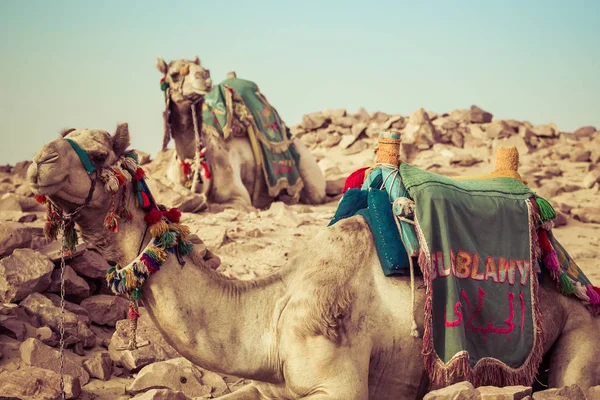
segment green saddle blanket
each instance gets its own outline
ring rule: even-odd
[[[259,90],[257,85],[253,82],[237,78],[230,78],[214,86],[211,92],[205,96],[202,113],[203,123],[203,132],[221,136],[227,140],[232,136],[242,136],[248,134],[255,156],[263,171],[270,196],[276,197],[284,188],[290,196],[297,197],[303,186],[298,167],[300,157],[293,145],[290,131],[281,119],[275,108],[271,106]]]

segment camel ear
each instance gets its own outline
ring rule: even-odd
[[[165,61],[160,57],[157,57],[156,66],[157,70],[163,74],[164,75],[166,75],[167,71],[167,65]]]
[[[112,144],[113,150],[117,157],[121,156],[130,145],[130,136],[128,128],[128,123],[124,122],[118,124],[115,134],[112,137]]]
[[[193,63],[194,63],[200,66],[200,60],[198,56],[196,55],[193,61]]]

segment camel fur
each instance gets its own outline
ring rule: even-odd
[[[354,216],[325,229],[313,238],[278,271],[268,276],[248,281],[230,281],[204,263],[201,246],[185,259],[186,265],[181,267],[174,256],[169,257],[159,272],[150,276],[143,289],[143,304],[167,342],[192,362],[214,371],[254,380],[252,384],[221,398],[226,399],[374,399],[381,400],[420,398],[428,387],[421,354],[422,338],[411,337],[411,297],[408,277],[384,277],[368,226],[361,216]],[[600,333],[591,315],[580,301],[560,294],[550,279],[545,279],[538,290],[543,324],[544,350],[550,361],[549,385],[559,387],[576,383],[584,389],[600,384]],[[34,157],[28,172],[28,179],[34,193],[48,197],[68,213],[84,202],[90,186],[90,180],[80,160],[67,141],[59,138],[45,145]],[[134,198],[127,199],[133,214],[133,222],[122,223],[117,233],[108,232],[103,225],[110,195],[100,186],[95,192],[90,204],[77,215],[76,221],[88,245],[97,247],[107,259],[126,265],[138,257],[138,245],[142,239],[145,227],[144,212],[134,206]],[[129,141],[127,125],[121,124],[114,135],[98,130],[76,129],[65,134],[87,152],[98,168],[111,165],[123,152]],[[416,309],[424,310],[424,284],[417,278]],[[419,331],[423,333],[423,313],[419,311],[416,316]]]
[[[205,194],[209,203],[217,203],[243,208],[249,206],[267,208],[274,199],[269,195],[264,178],[257,166],[247,132],[227,140],[212,135],[200,134],[206,150],[206,157],[213,178],[194,185],[193,191]],[[198,56],[193,61],[181,59],[172,61],[168,64],[158,56],[156,66],[170,88],[167,90],[169,113],[170,134],[175,143],[175,156],[167,177],[179,186],[182,176],[180,161],[193,161],[197,147],[191,106],[195,108],[198,131],[202,133],[202,105],[204,96],[212,90],[212,81],[209,70],[202,67]],[[325,189],[326,185],[323,173],[317,164],[316,159],[298,138],[293,138],[293,145],[300,156],[299,171],[304,186],[300,194],[300,201],[307,204],[322,204],[326,199]],[[283,193],[280,198],[289,202],[295,201]],[[252,200],[255,187],[260,191],[254,202]]]

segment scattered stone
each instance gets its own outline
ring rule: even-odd
[[[152,363],[166,360],[174,358],[181,357],[163,338],[161,334],[150,319],[144,307],[140,307],[140,318],[138,319],[137,340],[138,343],[149,342],[149,345],[145,346],[133,351],[127,350],[117,350],[129,343],[131,333],[129,321],[125,320],[118,321],[116,325],[116,329],[111,339],[109,347],[109,352],[112,360],[119,366],[124,367],[127,371],[134,372]]]
[[[582,207],[580,208],[575,208],[571,210],[571,214],[575,219],[585,223],[595,223],[600,224],[600,207]]]
[[[15,211],[20,212],[24,211],[18,201],[17,196],[13,193],[4,193],[0,198],[0,210],[7,211]]]
[[[95,295],[97,296],[92,296],[82,301],[81,305],[87,312],[92,322],[99,325],[116,326],[117,321],[127,318],[128,302],[126,299],[117,296],[107,295]]]
[[[0,302],[15,302],[23,299],[32,293],[46,290],[49,286],[51,282],[51,276],[54,266],[45,256],[36,251],[25,248],[14,250],[12,255],[0,260]]]
[[[491,122],[493,118],[492,114],[474,105],[472,105],[469,111],[469,121],[472,123],[487,123]]]
[[[598,182],[600,182],[600,172],[599,168],[594,170],[590,171],[584,178],[582,183],[583,187],[590,189],[591,188]]]
[[[570,400],[575,399],[586,399],[585,392],[576,384],[574,384],[569,386],[565,386],[561,388],[554,388],[541,391],[537,392],[533,394],[533,400],[551,400],[566,399]]]
[[[141,369],[134,381],[127,389],[128,394],[136,394],[154,388],[166,388],[182,392],[189,397],[197,397],[206,395],[212,393],[212,387],[202,384],[202,371],[186,359],[182,357],[174,359],[151,364]]]
[[[66,295],[79,299],[87,298],[90,294],[90,288],[87,282],[83,278],[79,277],[76,273],[70,266],[66,265],[64,271],[64,286]],[[60,293],[61,289],[61,275],[62,273],[60,269],[56,269],[52,274],[52,281],[48,289],[49,292],[54,293]]]
[[[317,112],[309,114],[303,116],[302,124],[304,128],[309,131],[311,130],[315,130],[324,126],[327,120],[327,118],[320,112]]]
[[[105,381],[110,379],[112,371],[112,361],[108,352],[102,352],[95,355],[95,356],[87,360],[83,364],[83,366],[89,375],[94,378],[100,379]]]
[[[37,248],[42,246],[46,241],[42,228],[25,225],[17,222],[7,222],[0,222],[0,257],[4,257],[9,255],[16,249]]]
[[[568,223],[568,219],[566,215],[562,212],[558,210],[556,210],[556,217],[554,220],[554,227],[558,227],[567,225]]]
[[[36,328],[35,334],[35,338],[39,340],[43,343],[47,345],[52,347],[56,347],[59,343],[60,339],[58,333],[53,332],[49,327],[46,326],[42,327]]]
[[[570,160],[574,162],[589,162],[591,158],[591,150],[579,149],[577,150],[571,154]]]
[[[481,400],[519,400],[528,398],[532,393],[532,388],[524,386],[510,386],[499,388],[501,387],[487,386],[477,387],[477,391],[481,394]]]
[[[467,381],[463,381],[446,387],[444,388],[432,391],[425,395],[424,400],[477,400],[481,399],[481,394],[475,389],[471,383]]]
[[[531,128],[532,131],[536,136],[546,138],[551,138],[558,137],[559,133],[559,131],[554,124],[546,124],[544,125],[538,125]]]
[[[600,398],[600,386],[593,386],[595,387],[590,387],[588,391],[588,395],[587,396],[588,400],[599,400]]]
[[[46,326],[50,327],[54,332],[58,333],[61,316],[61,309],[55,306],[52,301],[43,295],[38,293],[32,293],[19,304],[24,308],[28,314],[36,321],[37,327]],[[64,310],[65,342],[67,346],[76,344],[80,342],[85,348],[93,347],[96,342],[96,337],[92,331],[72,312]]]
[[[72,258],[68,263],[78,275],[85,277],[97,279],[104,279],[107,271],[110,267],[110,266],[104,257],[95,250],[88,249],[84,251],[79,255]]]
[[[344,177],[332,180],[327,180],[326,183],[326,194],[330,196],[333,196],[342,193],[345,183],[346,179],[347,178]]]
[[[186,396],[183,392],[179,391],[175,391],[168,389],[153,389],[146,392],[131,398],[131,400],[189,400],[190,398]]]
[[[588,138],[592,137],[597,130],[594,126],[585,126],[580,128],[573,132],[573,136],[578,140],[584,138]]]
[[[22,223],[31,223],[37,220],[37,218],[38,218],[36,214],[22,214],[17,220],[17,222]]]
[[[91,322],[88,311],[80,305],[73,303],[69,301],[64,301],[65,309],[77,315],[80,320],[85,324],[89,326]],[[51,293],[44,293],[43,295],[52,301],[55,307],[60,307],[61,300],[59,295]]]
[[[485,127],[485,131],[489,139],[501,139],[510,137],[518,133],[512,129],[505,121],[499,120],[491,122]]]
[[[11,397],[41,400],[55,400],[60,398],[60,375],[51,370],[34,367],[26,367],[15,371],[0,373],[0,393],[6,397]],[[78,378],[73,377],[70,375],[65,375],[64,380],[64,386],[67,399],[73,399],[78,398],[81,392],[81,386]]]
[[[19,348],[21,359],[25,365],[47,369],[60,374],[60,352],[48,346],[37,339],[33,338],[29,338],[23,342]],[[89,380],[89,374],[80,365],[69,358],[66,351],[63,359],[64,373],[78,378],[81,385],[85,385]]]

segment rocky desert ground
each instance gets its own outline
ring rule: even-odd
[[[213,205],[205,212],[184,214],[183,220],[221,261],[218,270],[234,279],[250,279],[270,273],[284,265],[290,254],[302,248],[303,243],[326,225],[334,213],[346,177],[355,170],[373,163],[377,135],[382,129],[393,128],[401,131],[404,139],[403,158],[416,166],[449,176],[487,173],[493,171],[495,150],[500,146],[516,146],[520,152],[520,172],[530,187],[550,201],[558,213],[555,235],[595,285],[600,285],[600,165],[600,132],[588,125],[573,132],[562,132],[555,124],[533,125],[526,121],[494,119],[491,113],[474,106],[442,114],[419,109],[407,116],[360,110],[352,114],[343,109],[315,112],[304,116],[302,123],[290,129],[312,150],[327,179],[328,203],[318,206],[274,204],[267,210],[238,211]],[[127,300],[111,295],[103,279],[109,264],[96,252],[81,242],[76,253],[66,259],[66,337],[65,386],[69,398],[106,400],[111,399],[195,399],[219,397],[246,384],[244,380],[211,372],[190,364],[163,340],[141,306],[140,340],[150,339],[150,345],[134,351],[117,351],[126,340],[129,327],[126,317]],[[59,375],[58,353],[60,260],[57,242],[48,243],[43,235],[45,208],[35,202],[25,179],[28,161],[0,167],[0,397],[26,399],[58,399]],[[170,154],[168,150],[153,157],[142,152],[143,166],[150,175],[149,185],[159,202],[192,211],[199,201],[196,196],[170,187],[165,174]],[[600,389],[586,394],[571,386],[542,398],[600,398]],[[466,384],[458,384],[453,395],[461,391],[472,398],[499,398],[500,392],[476,390]],[[528,398],[531,388],[507,388],[507,398]],[[452,398],[441,393],[430,398]]]

